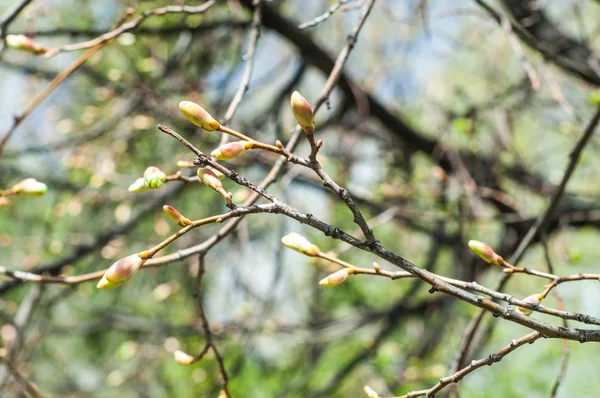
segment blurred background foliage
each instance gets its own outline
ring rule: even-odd
[[[599,101],[600,91],[591,83],[556,66],[522,42],[522,57],[515,50],[516,37],[500,27],[475,0],[430,1],[378,0],[348,61],[347,72],[361,89],[422,136],[441,144],[432,154],[418,150],[363,106],[365,98],[349,98],[338,89],[317,116],[317,136],[325,141],[321,156],[327,171],[355,196],[367,216],[381,222],[375,232],[383,244],[416,264],[445,275],[494,286],[502,274],[484,265],[465,249],[469,238],[486,241],[507,257],[524,234],[523,226],[547,207],[552,185],[560,182],[570,152]],[[106,46],[54,91],[19,127],[0,156],[0,187],[6,188],[28,176],[46,182],[50,191],[42,198],[17,198],[0,211],[0,265],[15,270],[37,270],[41,266],[65,260],[57,274],[76,275],[105,268],[119,258],[153,246],[178,229],[160,210],[167,202],[193,220],[226,211],[222,198],[205,186],[169,182],[161,190],[132,195],[126,189],[150,164],[174,174],[177,160],[193,161],[193,155],[176,141],[155,129],[158,123],[172,127],[206,153],[218,146],[220,135],[199,130],[184,119],[176,106],[181,99],[198,102],[219,118],[223,116],[242,78],[252,13],[235,1],[220,1],[205,14],[150,17],[139,27]],[[429,387],[448,374],[465,328],[476,310],[452,298],[429,294],[425,283],[359,276],[328,290],[316,282],[337,268],[284,249],[279,239],[290,230],[300,232],[322,247],[359,266],[370,266],[374,258],[279,216],[258,215],[246,217],[237,230],[208,253],[202,293],[209,320],[230,376],[230,390],[235,397],[360,397],[365,383],[387,396]],[[217,397],[221,384],[214,354],[189,367],[176,365],[171,353],[179,348],[193,355],[203,347],[202,329],[191,292],[199,261],[195,256],[162,267],[145,269],[121,289],[98,291],[94,282],[71,286],[0,283],[1,338],[21,371],[49,397]],[[249,90],[230,126],[265,142],[288,139],[295,124],[287,99],[296,88],[311,102],[317,99],[326,78],[310,58],[277,31],[262,28]],[[109,31],[130,6],[138,13],[171,3],[160,1],[34,0],[10,26],[9,33],[26,33],[49,48],[90,39]],[[547,397],[558,371],[563,344],[556,340],[542,340],[466,377],[458,386],[462,397]],[[60,71],[77,59],[81,52],[65,52],[48,59],[6,48],[0,55],[0,133],[11,127],[12,119]],[[599,235],[595,218],[559,220],[548,232],[550,254],[558,275],[597,271]],[[292,205],[348,232],[357,230],[349,211],[308,172],[292,166],[270,191]],[[597,50],[600,14],[598,1],[544,2],[544,13],[567,35]],[[569,342],[570,360],[558,397],[595,397],[600,351],[598,345]],[[595,137],[584,153],[560,211],[591,211],[599,206],[599,141]],[[304,33],[335,59],[358,18],[359,8],[339,12]],[[489,317],[469,358],[485,357],[526,332],[523,327]],[[600,290],[596,281],[560,285],[568,310],[599,316]],[[265,1],[294,26],[326,12],[336,1]],[[253,181],[260,181],[277,157],[251,152],[228,163]],[[467,194],[463,179],[438,167],[442,146],[462,155],[465,168],[477,184],[475,193]],[[505,289],[518,298],[541,291],[545,282],[517,274]],[[163,251],[168,253],[200,243],[220,228],[211,224],[187,234]],[[536,242],[521,264],[546,271],[542,247]],[[19,387],[3,370],[0,374],[2,396],[20,396]],[[484,195],[503,194],[512,211],[502,211]],[[225,187],[240,199],[249,193],[225,180]],[[522,65],[530,65],[540,83],[535,90]],[[488,2],[502,14],[507,2]],[[15,0],[0,0],[1,15]],[[302,143],[296,153],[306,156],[309,145]],[[476,158],[492,159],[492,163],[476,163]],[[534,317],[556,323],[538,312]],[[518,176],[536,176],[534,183]],[[557,306],[553,296],[546,305]]]

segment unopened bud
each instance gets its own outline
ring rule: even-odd
[[[180,212],[173,207],[168,205],[164,205],[163,208],[164,212],[174,221],[180,226],[183,227],[187,226],[191,224],[191,221],[187,218],[183,216]]]
[[[320,252],[319,247],[315,245],[310,242],[303,236],[297,233],[293,232],[286,235],[282,237],[281,242],[287,247],[294,250],[309,256],[313,257]]]
[[[111,289],[122,285],[132,278],[139,270],[146,261],[146,259],[142,259],[136,254],[134,254],[120,259],[111,265],[111,267],[106,271],[101,280],[97,283],[97,288],[102,289]]]
[[[211,152],[211,156],[219,160],[228,160],[243,154],[252,148],[253,143],[246,141],[235,141],[223,145]]]
[[[294,91],[291,97],[291,105],[292,111],[296,119],[300,126],[304,129],[306,133],[310,134],[314,131],[315,125],[314,120],[314,116],[312,108],[308,102],[298,91]]]
[[[477,255],[481,258],[488,263],[492,265],[499,266],[503,264],[504,262],[503,258],[496,253],[494,251],[490,246],[482,242],[474,240],[470,240],[468,243],[469,248]]]
[[[318,282],[320,286],[335,286],[340,284],[346,280],[353,272],[353,269],[349,268],[344,268],[339,270]]]
[[[11,203],[9,199],[3,196],[0,196],[0,208],[4,207],[8,207],[10,204]]]
[[[201,181],[206,185],[216,190],[222,188],[223,186],[218,176],[213,169],[205,167],[206,168],[198,168],[197,174]]]
[[[540,303],[539,294],[535,294],[528,296],[521,301],[534,305],[538,305]],[[531,309],[527,308],[518,306],[517,309],[519,312],[526,316],[528,316],[534,311]]]
[[[153,189],[157,189],[161,187],[166,181],[166,175],[163,171],[158,168],[154,166],[150,166],[145,170],[144,175],[144,179],[145,185],[149,188]]]
[[[30,196],[40,196],[44,195],[47,191],[47,187],[45,184],[38,181],[34,178],[27,178],[14,185],[11,190],[15,194],[25,195]]]
[[[379,398],[379,394],[376,392],[370,387],[366,385],[363,387],[365,393],[367,394],[368,398]]]
[[[147,187],[145,183],[145,179],[142,177],[136,179],[134,183],[133,183],[129,186],[128,191],[134,193],[138,193],[148,191],[150,188]]]
[[[42,54],[47,52],[47,48],[41,44],[36,42],[28,36],[22,35],[16,35],[8,34],[5,38],[6,45],[11,48],[25,51],[36,54]]]
[[[189,101],[183,101],[179,103],[179,107],[182,112],[189,121],[205,130],[209,131],[213,131],[219,128],[220,125],[218,121],[213,118],[206,110],[199,105],[193,102]]]
[[[177,364],[182,365],[188,365],[194,362],[194,357],[180,350],[176,350],[175,352],[174,350],[174,359]]]
[[[192,163],[194,162],[185,161],[179,160],[181,161],[177,161],[177,167],[182,168],[192,168],[196,166]]]

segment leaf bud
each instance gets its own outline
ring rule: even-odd
[[[177,364],[182,365],[188,365],[194,362],[194,357],[180,350],[175,350],[174,353],[174,359]]]
[[[293,232],[286,235],[282,237],[281,242],[287,247],[294,250],[304,254],[313,257],[317,255],[320,251],[319,247],[315,245],[310,242],[303,236],[297,233]]]
[[[340,284],[346,280],[353,272],[353,268],[344,268],[337,271],[318,282],[320,286],[335,286]]]
[[[216,120],[203,108],[199,105],[193,102],[189,101],[183,101],[179,103],[179,107],[182,112],[187,119],[194,124],[202,128],[207,131],[214,131],[220,127],[220,123]]]
[[[197,174],[201,181],[206,185],[216,190],[218,189],[222,189],[223,186],[218,176],[213,169],[207,167],[203,168],[199,168],[197,171]]]
[[[313,134],[315,126],[314,120],[314,116],[312,108],[308,102],[298,91],[294,91],[291,96],[291,105],[292,111],[297,121],[307,134]]]
[[[490,246],[482,242],[474,240],[470,240],[468,243],[469,248],[477,255],[485,261],[490,264],[496,266],[501,266],[504,262],[503,258],[496,253],[494,251]]]
[[[180,212],[173,207],[169,205],[164,205],[163,208],[164,212],[174,221],[180,226],[183,227],[187,226],[191,224],[191,221],[187,218],[183,216]]]
[[[142,177],[135,179],[135,182],[130,185],[128,189],[129,192],[136,193],[144,192],[149,190],[151,189],[147,187],[145,183],[145,179]]]
[[[253,147],[253,143],[246,141],[235,141],[223,145],[216,149],[211,152],[211,156],[219,160],[228,160],[243,154]]]
[[[25,195],[30,196],[43,196],[47,191],[47,185],[38,181],[34,178],[27,178],[14,185],[11,190],[15,194]]]
[[[36,54],[42,54],[47,52],[47,48],[41,44],[36,42],[31,38],[27,36],[21,34],[17,35],[10,34],[5,37],[6,46],[12,48],[25,51]]]
[[[151,166],[145,170],[144,175],[144,182],[147,187],[151,189],[157,189],[161,187],[166,181],[166,174],[161,170],[157,167]]]
[[[539,294],[533,294],[521,300],[523,301],[530,304],[534,305],[538,305],[540,303]],[[518,306],[516,310],[526,316],[528,316],[532,314],[533,310],[528,308]]]
[[[97,285],[97,288],[102,289],[111,289],[122,285],[132,278],[139,270],[146,261],[147,260],[141,258],[136,254],[134,254],[120,259],[111,265],[111,266],[105,273]]]

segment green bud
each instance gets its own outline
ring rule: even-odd
[[[14,185],[11,190],[15,194],[31,196],[40,196],[44,195],[47,191],[47,186],[33,178],[27,178]]]
[[[28,36],[22,35],[16,35],[8,34],[5,38],[6,45],[11,48],[29,52],[36,54],[42,54],[47,52],[47,48],[44,46],[36,42]]]
[[[161,187],[166,181],[166,175],[163,171],[156,167],[150,166],[145,170],[144,175],[144,181],[146,186],[151,189],[157,189]]]

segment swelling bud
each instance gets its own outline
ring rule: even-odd
[[[47,48],[41,44],[38,43],[29,37],[24,35],[14,35],[10,34],[6,36],[5,41],[7,46],[15,49],[25,51],[36,54],[42,54],[47,52]]]
[[[145,183],[145,179],[142,177],[140,177],[133,183],[128,187],[128,191],[134,193],[144,192],[149,190],[150,188],[147,187]]]
[[[298,91],[294,91],[291,97],[291,105],[292,111],[298,123],[303,129],[307,134],[313,134],[315,126],[314,120],[314,116],[312,108],[308,102]]]
[[[310,242],[303,236],[297,233],[290,233],[281,238],[281,242],[287,247],[291,249],[312,257],[316,256],[320,251],[319,247],[315,245]]]
[[[175,352],[174,350],[174,359],[177,364],[182,365],[188,365],[194,362],[194,357],[180,350],[176,350]]]
[[[144,181],[147,188],[153,189],[157,189],[161,187],[166,181],[166,175],[163,171],[156,167],[150,166],[145,170],[144,175]]]
[[[110,268],[106,271],[101,280],[97,283],[97,288],[102,289],[111,289],[122,285],[131,279],[139,270],[146,261],[146,259],[142,259],[136,254],[134,254],[121,259],[112,264]]]
[[[246,141],[237,141],[225,144],[216,149],[211,152],[211,156],[219,160],[228,160],[234,158],[243,154],[253,147],[253,143]]]
[[[208,131],[212,131],[216,130],[220,127],[220,123],[216,120],[203,108],[199,105],[193,102],[189,101],[183,101],[179,103],[179,107],[182,112],[187,119],[194,124]]]
[[[477,255],[485,261],[490,264],[496,266],[501,266],[504,262],[503,258],[496,253],[494,251],[490,246],[482,242],[474,240],[470,240],[468,243],[469,248]]]
[[[28,178],[21,181],[12,187],[13,194],[25,195],[30,196],[43,196],[47,191],[47,185],[38,181],[34,178]]]
[[[191,221],[187,218],[183,216],[180,212],[173,207],[169,205],[164,205],[163,207],[163,211],[174,221],[180,226],[183,227],[187,226],[191,224]]]
[[[538,294],[535,294],[528,296],[521,301],[534,305],[538,305],[540,302],[539,296]],[[528,308],[518,306],[516,310],[526,316],[528,316],[532,314],[533,310]]]
[[[340,284],[346,280],[353,272],[353,269],[349,268],[344,268],[339,270],[318,282],[320,286],[335,286]]]

